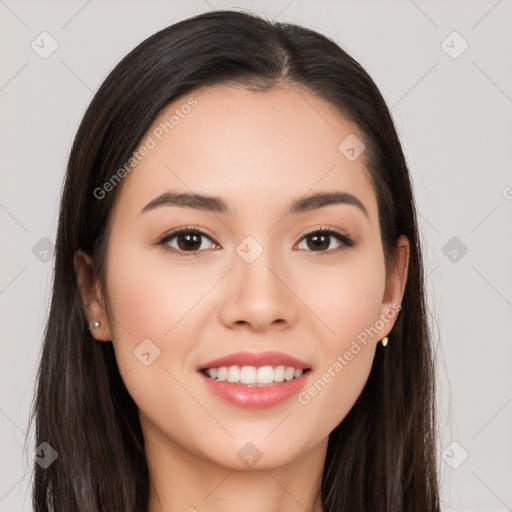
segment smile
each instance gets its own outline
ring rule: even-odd
[[[279,383],[292,380],[300,377],[304,373],[304,369],[297,369],[293,367],[281,365],[275,366],[264,366],[260,367],[250,366],[241,366],[234,365],[229,367],[223,366],[216,368],[209,368],[204,370],[204,374],[214,380],[221,382],[227,382],[241,385],[252,386],[267,386],[274,383]]]

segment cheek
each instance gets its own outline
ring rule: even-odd
[[[378,245],[363,251],[348,253],[346,258],[340,259],[340,264],[328,265],[322,265],[316,264],[304,270],[301,274],[315,277],[308,280],[304,280],[299,293],[304,297],[304,301],[325,325],[321,339],[327,341],[323,352],[332,359],[333,353],[346,350],[346,344],[357,337],[364,338],[365,332],[369,343],[371,339],[372,328],[378,320],[385,288],[385,268]]]
[[[121,252],[113,242],[109,261],[107,282],[109,303],[112,314],[111,325],[111,333],[117,361],[121,375],[126,375],[136,368],[137,374],[143,369],[146,375],[140,385],[147,384],[146,378],[166,369],[172,371],[185,368],[189,361],[189,343],[174,343],[176,339],[194,339],[193,325],[200,325],[197,316],[200,310],[199,302],[211,286],[211,282],[205,279],[203,273],[186,271],[184,266],[171,263],[164,257],[157,254],[158,248],[145,251],[125,245]],[[134,386],[136,382],[134,375],[131,380]],[[122,257],[115,256],[122,253]]]
[[[357,343],[345,345],[346,349],[333,358],[330,363],[315,374],[304,390],[298,394],[297,399],[299,405],[299,415],[310,418],[308,427],[310,431],[311,445],[330,434],[343,420],[350,411],[363,390],[371,370],[375,350],[375,346]]]
[[[201,410],[190,396],[198,394],[184,379],[189,373],[191,356],[190,347],[197,335],[199,307],[195,307],[211,286],[202,273],[186,271],[184,266],[171,263],[164,257],[157,255],[157,248],[149,253],[136,248],[132,249],[127,245],[119,252],[113,242],[108,271],[108,295],[112,315],[111,328],[116,360],[126,388],[142,413],[175,435],[185,437],[192,427],[190,423]],[[189,344],[179,340],[193,340]],[[171,410],[176,414],[169,414]]]
[[[379,251],[377,247],[364,254],[360,253],[349,263],[315,273],[315,280],[303,292],[308,294],[309,303],[328,328],[323,330],[323,335],[318,337],[320,341],[321,363],[316,369],[308,386],[296,397],[309,418],[319,418],[312,424],[313,429],[326,435],[334,429],[348,413],[359,396],[367,381],[372,366],[376,344],[379,340],[377,334],[377,329],[380,325],[380,309],[385,286],[385,270],[383,262],[379,257]]]
[[[207,289],[207,284],[200,272],[190,272],[183,266],[177,265],[156,254],[159,249],[155,248],[149,253],[139,250],[123,250],[123,256],[110,266],[108,274],[108,292],[114,319],[113,330],[122,338],[128,330],[133,341],[148,337],[158,339],[164,338],[198,301]],[[113,254],[112,261],[116,260]]]

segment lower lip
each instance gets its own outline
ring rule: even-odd
[[[200,374],[204,381],[215,394],[233,404],[244,408],[259,409],[268,408],[280,404],[300,391],[304,386],[309,375],[309,371],[290,381],[285,381],[266,386],[248,386],[225,382],[217,381],[201,373]]]

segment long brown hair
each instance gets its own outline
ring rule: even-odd
[[[378,345],[369,379],[353,408],[330,435],[321,488],[324,512],[358,511],[431,512],[440,510],[435,451],[434,366],[426,311],[423,268],[414,201],[406,161],[389,111],[374,82],[358,62],[327,37],[297,25],[269,21],[255,15],[234,11],[215,11],[196,16],[167,27],[142,42],[113,69],[95,95],[82,120],[71,151],[61,200],[52,296],[37,379],[37,389],[29,423],[35,420],[36,446],[46,441],[59,455],[46,469],[34,463],[33,510],[62,512],[142,512],[148,510],[149,476],[137,407],[127,391],[118,370],[111,343],[98,343],[91,337],[83,311],[73,266],[73,255],[79,248],[92,255],[96,272],[101,273],[108,236],[107,225],[117,189],[98,200],[95,192],[129,159],[160,110],[180,95],[212,84],[235,83],[253,90],[265,90],[282,81],[326,100],[358,127],[364,137],[368,169],[377,198],[383,248],[388,272],[398,237],[405,234],[410,243],[409,273],[400,313],[390,335],[389,347]]]

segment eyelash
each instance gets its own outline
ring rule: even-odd
[[[316,234],[320,234],[332,236],[342,243],[338,248],[329,250],[319,251],[308,251],[319,255],[332,254],[336,254],[346,249],[354,247],[357,243],[348,234],[334,228],[324,227],[320,227],[303,234],[298,243],[309,236]],[[162,246],[164,250],[184,256],[197,256],[201,250],[191,251],[183,251],[168,247],[167,245],[172,239],[181,234],[186,233],[193,233],[210,239],[214,244],[218,245],[210,234],[198,228],[186,226],[175,229],[161,237],[155,245]]]

